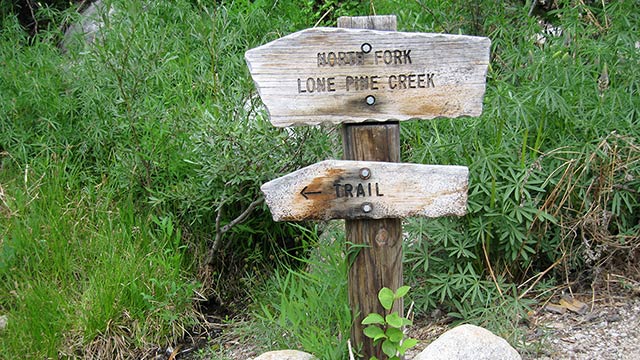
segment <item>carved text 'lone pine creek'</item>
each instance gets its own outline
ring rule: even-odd
[[[297,32],[246,52],[245,57],[258,90],[274,126],[311,125],[322,123],[356,123],[371,120],[382,121],[393,120],[428,119],[440,117],[479,116],[482,111],[482,101],[485,91],[485,79],[489,61],[489,39],[482,37],[440,34],[412,33],[340,28],[314,28]]]

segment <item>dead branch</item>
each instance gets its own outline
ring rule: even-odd
[[[215,220],[216,236],[212,247],[207,258],[207,263],[211,263],[213,259],[213,254],[220,248],[223,235],[227,232],[232,228],[245,220],[253,211],[257,206],[261,205],[264,201],[264,197],[260,195],[260,197],[253,201],[240,215],[224,226],[220,227],[221,214],[223,206],[220,206]]]

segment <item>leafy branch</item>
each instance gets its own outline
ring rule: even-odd
[[[382,342],[382,350],[384,354],[388,356],[390,360],[399,360],[405,353],[409,349],[417,344],[417,340],[412,338],[406,337],[403,328],[408,325],[412,325],[412,321],[399,315],[398,311],[387,314],[384,318],[381,314],[373,313],[370,314],[362,320],[362,325],[370,325],[362,331],[365,335],[373,340],[374,344]],[[402,286],[394,293],[391,289],[384,287],[379,291],[378,296],[379,301],[385,310],[390,311],[396,301],[401,299],[410,291],[410,286]],[[378,360],[374,355],[370,360]]]

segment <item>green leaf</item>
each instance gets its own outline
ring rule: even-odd
[[[391,341],[398,343],[403,339],[404,335],[404,334],[400,329],[396,328],[391,328],[387,329],[386,334],[387,338]]]
[[[378,295],[378,299],[379,299],[381,305],[387,310],[391,310],[393,303],[394,299],[394,295],[393,291],[386,287],[384,287],[379,291]]]
[[[545,211],[541,211],[536,213],[536,215],[543,221],[548,221],[552,223],[553,224],[557,224],[557,220],[554,216],[550,214]]]
[[[382,350],[387,356],[392,357],[396,355],[397,351],[396,344],[391,341],[387,339],[382,344]]]
[[[364,329],[363,332],[366,336],[376,341],[383,338],[387,338],[383,330],[377,326],[371,325]]]
[[[396,293],[395,293],[394,297],[396,300],[402,298],[409,292],[410,288],[410,287],[405,285],[397,289]]]
[[[380,315],[376,313],[372,313],[367,316],[367,317],[363,319],[361,323],[362,325],[377,324],[384,324],[384,318]]]
[[[418,341],[416,339],[410,338],[406,338],[398,348],[399,353],[402,355],[404,355],[407,350],[417,345]]]
[[[385,319],[388,325],[394,327],[394,328],[398,328],[402,327],[403,323],[402,319],[398,314],[398,312],[393,312],[395,313],[390,314],[385,317]]]

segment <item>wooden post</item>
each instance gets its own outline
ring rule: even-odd
[[[355,348],[360,348],[365,359],[375,356],[379,359],[386,359],[379,346],[375,347],[372,340],[363,335],[362,318],[371,313],[384,314],[385,310],[379,303],[377,293],[383,287],[388,287],[394,291],[403,284],[402,249],[402,230],[401,219],[386,219],[374,220],[366,219],[364,220],[345,220],[346,231],[347,253],[357,253],[348,275],[348,286],[349,300],[353,315],[353,324],[351,332],[351,341]],[[343,147],[345,160],[400,162],[400,126],[398,122],[383,123],[343,124]],[[371,16],[369,17],[341,17],[338,21],[338,27],[379,30],[397,31],[396,16]],[[403,316],[403,304],[400,300],[392,310]]]
[[[395,292],[403,284],[401,218],[409,216],[434,217],[465,214],[468,182],[468,168],[433,168],[417,164],[407,167],[400,164],[400,121],[441,117],[477,116],[481,114],[489,57],[490,39],[458,35],[396,32],[396,17],[392,16],[344,17],[338,19],[338,28],[317,28],[302,30],[245,52],[247,64],[274,126],[316,125],[322,123],[343,124],[344,161],[324,161],[271,181],[261,186],[275,221],[323,220],[338,218],[346,219],[347,250],[352,261],[348,279],[350,304],[353,312],[352,342],[368,360],[372,355],[382,360],[388,358],[363,334],[361,320],[370,313],[386,313],[376,297],[380,289],[386,286]],[[403,316],[403,304],[399,301],[392,310]]]

